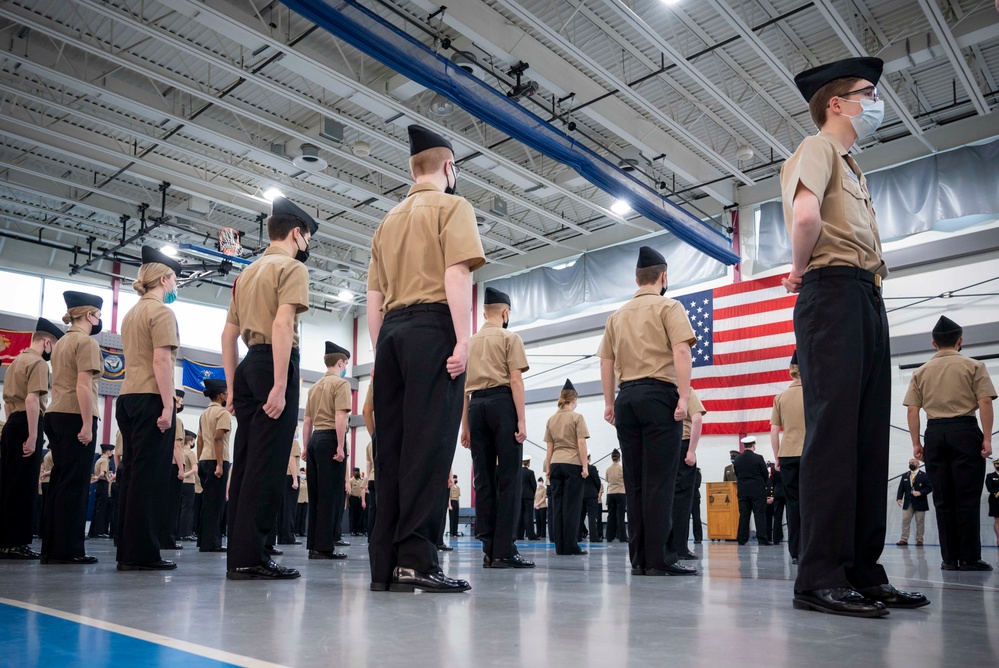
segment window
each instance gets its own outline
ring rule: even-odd
[[[40,309],[43,282],[41,278],[20,274],[0,271],[0,282],[2,298],[0,302],[0,310],[8,313],[32,317],[38,317]]]

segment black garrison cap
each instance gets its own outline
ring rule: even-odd
[[[940,316],[937,322],[932,329],[932,334],[947,334],[955,332],[962,332],[963,328],[955,322],[945,316]]]
[[[50,321],[44,318],[38,318],[35,330],[37,332],[41,332],[52,335],[58,340],[64,335],[63,330]]]
[[[226,392],[227,390],[227,385],[225,380],[210,378],[204,380],[205,391],[204,392],[205,396],[210,398]]]
[[[666,265],[667,263],[663,255],[651,247],[646,246],[642,246],[639,251],[639,255],[636,268],[639,269],[659,265]]]
[[[185,438],[189,438],[196,439],[198,435],[194,432],[189,430],[185,430]]]
[[[340,354],[344,355],[349,359],[351,355],[348,350],[332,342],[328,341],[325,344],[325,355],[336,354]]]
[[[572,383],[570,379],[566,379],[566,381],[562,389],[562,391],[570,390],[572,391],[576,391],[576,390]]]
[[[794,77],[794,81],[807,103],[820,88],[834,80],[844,78],[859,78],[867,80],[876,85],[881,77],[884,64],[881,59],[873,57],[858,57],[846,59],[809,69],[798,74]]]
[[[419,125],[409,125],[408,130],[410,149],[410,157],[421,152],[432,148],[439,147],[447,148],[453,152],[453,147],[450,141],[439,135]]]
[[[319,226],[315,219],[301,208],[283,196],[278,196],[273,199],[272,204],[272,215],[287,215],[295,217],[299,219],[306,224],[311,235],[315,235]]]
[[[499,304],[511,305],[511,300],[508,294],[491,287],[486,287],[484,301],[484,305]]]
[[[75,291],[66,291],[63,294],[67,309],[84,306],[91,306],[102,310],[103,303],[103,299],[96,295]]]
[[[185,391],[181,389],[176,389],[175,391],[175,395],[179,398],[183,399],[186,395]]]
[[[163,264],[170,268],[179,278],[182,274],[183,268],[182,264],[161,251],[150,246],[144,245],[141,250],[142,264],[155,263]]]
[[[792,355],[790,362],[791,365],[798,365],[797,353],[796,349]]]

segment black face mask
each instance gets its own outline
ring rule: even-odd
[[[507,329],[509,325],[509,320],[504,320],[503,324],[502,322],[502,327],[503,329]]]
[[[51,359],[51,352],[42,352],[42,354],[41,355],[44,361],[49,362]]]
[[[307,243],[305,250],[299,249],[297,251],[295,257],[296,260],[302,263],[306,263],[310,256],[310,251]]]
[[[180,413],[183,412],[184,408],[184,403],[180,403],[176,405],[176,413]]]
[[[457,179],[456,174],[454,174],[454,168],[452,165],[452,174],[456,177],[452,186],[450,180],[448,182],[449,185],[445,188],[444,193],[451,195],[458,195],[457,188]]]
[[[910,463],[909,467],[910,471],[915,471],[919,468],[918,467],[917,465],[911,465]]]
[[[666,286],[664,286],[660,291],[660,296],[664,296],[667,290]]]
[[[98,319],[98,323],[91,328],[90,336],[95,336],[101,332],[103,328],[103,321],[100,319]]]

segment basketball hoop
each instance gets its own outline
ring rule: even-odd
[[[220,251],[224,254],[230,256],[238,256],[242,249],[239,232],[233,228],[226,227],[220,230],[218,236],[218,242]]]

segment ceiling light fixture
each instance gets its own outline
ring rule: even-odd
[[[628,213],[632,210],[630,203],[622,199],[618,199],[610,206],[610,210],[617,215],[622,216]]]
[[[172,257],[176,257],[178,254],[178,250],[176,246],[172,244],[165,244],[159,249],[163,254]]]
[[[263,198],[272,203],[274,199],[278,197],[284,197],[284,193],[279,189],[275,187],[270,187],[263,192]]]
[[[351,148],[354,155],[360,157],[369,157],[371,150],[371,145],[367,141],[361,140],[357,140]]]
[[[433,98],[430,103],[430,112],[439,117],[447,117],[454,113],[456,108],[453,102],[442,95],[438,93]]]
[[[339,292],[337,296],[337,300],[344,302],[351,302],[353,299],[353,293],[348,290],[344,289]]]

